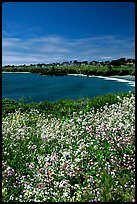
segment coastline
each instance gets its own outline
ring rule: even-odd
[[[101,76],[93,75],[89,75],[89,76],[82,74],[68,74],[65,76],[74,76],[89,77],[97,77],[107,79],[108,79],[112,80],[110,79],[115,80],[117,79],[122,80],[131,81],[135,81],[135,76],[131,75],[125,75],[121,76],[117,75],[107,76],[103,76],[99,75]],[[4,71],[1,73],[20,73],[18,74],[23,73],[32,73],[30,72],[4,72]],[[45,75],[44,75],[42,76],[47,76]]]
[[[101,76],[93,75],[89,75],[88,77],[95,77],[104,78],[110,78],[115,79],[113,78],[120,79],[131,80],[135,81],[135,76],[129,75],[125,75],[121,76],[117,75],[107,76],[103,76],[99,75]],[[79,74],[68,74],[68,76],[84,76],[86,77],[88,76],[87,75]]]
[[[29,72],[4,72],[4,71],[1,73],[31,73]]]
[[[125,82],[129,84],[131,86],[135,87],[135,76],[128,75],[120,76],[116,75],[110,76],[103,76],[89,75],[88,77],[92,77],[96,77],[101,78],[105,80],[112,80],[120,82]],[[67,75],[79,76],[83,76],[81,77],[85,76],[86,78],[87,76],[88,75],[79,74],[69,74]]]
[[[135,76],[129,75],[120,76],[118,75],[113,75],[115,76],[111,76],[109,77],[113,77],[121,79],[128,79],[136,81],[135,80]]]

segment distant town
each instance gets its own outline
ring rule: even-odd
[[[49,64],[43,63],[33,64],[25,65],[27,64],[19,65],[6,65],[1,67],[4,68],[12,68],[10,67],[17,68],[29,67],[36,68],[42,68],[51,67],[72,66],[72,67],[77,66],[79,67],[84,66],[88,67],[88,66],[92,67],[90,66],[97,66],[102,67],[111,65],[112,66],[122,66],[120,67],[127,65],[125,66],[129,65],[133,67],[135,67],[135,59],[128,58],[130,59],[122,58],[118,58],[120,59],[109,61],[96,61],[94,60],[90,62],[86,61],[76,61],[78,60],[70,61],[65,61],[61,63],[58,62],[54,63],[47,63]]]

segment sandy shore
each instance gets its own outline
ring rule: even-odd
[[[131,80],[135,81],[135,76],[127,75],[121,76],[117,75],[109,76],[100,76],[92,75],[87,76],[90,77],[96,77],[109,78],[116,78],[120,79]],[[78,74],[68,74],[68,75],[72,76],[70,75],[75,76],[86,76],[88,75]]]
[[[115,76],[110,76],[110,77],[122,79],[131,80],[135,81],[135,76],[130,75],[126,75],[122,76],[114,75]]]
[[[116,75],[110,76],[101,76],[89,75],[88,77],[93,77],[103,78],[105,80],[112,80],[121,82],[125,82],[129,84],[131,86],[135,87],[135,76],[128,75],[120,76]],[[76,76],[81,76],[84,77],[82,76],[86,77],[88,76],[87,75],[79,74],[67,74],[71,76],[71,75]]]

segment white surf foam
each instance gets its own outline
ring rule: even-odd
[[[135,87],[135,83],[136,82],[125,79],[123,79],[112,77],[107,77],[99,76],[99,78],[103,78],[105,80],[114,80],[120,82],[128,83],[129,85]]]
[[[98,76],[93,75],[89,75],[89,77],[94,77],[103,78],[105,80],[114,80],[120,82],[128,83],[129,85],[135,87],[135,83],[136,82],[125,79],[123,79],[112,77]],[[88,75],[78,74],[69,74],[67,75],[74,76],[82,76],[86,77]]]

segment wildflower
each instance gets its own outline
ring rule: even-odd
[[[5,196],[7,195],[7,188],[2,188],[2,195]]]
[[[75,113],[67,120],[55,118],[51,115],[46,116],[32,109],[29,113],[21,113],[21,111],[9,114],[7,117],[3,118],[2,127],[3,135],[3,159],[7,158],[7,163],[3,160],[2,164],[3,170],[3,187],[2,192],[4,195],[11,190],[12,191],[16,188],[21,186],[25,189],[20,193],[22,197],[17,194],[14,199],[16,201],[38,201],[42,202],[59,201],[63,202],[70,201],[75,202],[86,200],[91,201],[98,201],[103,199],[102,188],[101,186],[105,187],[106,183],[109,192],[117,191],[119,189],[126,189],[128,196],[128,191],[133,199],[135,186],[133,185],[135,174],[135,149],[133,141],[135,134],[135,109],[134,96],[129,99],[127,97],[119,103],[111,106],[106,105],[101,112],[99,110],[86,112]],[[6,166],[9,164],[15,164],[18,157],[17,155],[21,156],[24,161],[33,161],[26,164],[31,169],[30,174],[22,173],[22,169],[25,171],[22,167],[22,160],[20,163],[20,169],[16,168],[18,173],[17,174],[13,167]],[[24,141],[19,142],[16,137],[25,137]],[[10,201],[8,196],[5,196],[8,202]],[[12,180],[12,186],[8,186]],[[16,155],[17,156],[12,158],[12,155]],[[22,143],[24,148],[22,152]],[[121,176],[124,180],[121,181]],[[114,194],[114,200],[116,199]]]
[[[26,198],[30,198],[32,194],[32,192],[30,191],[26,191],[24,194],[25,199]]]
[[[31,169],[35,169],[33,168],[35,167],[33,163],[29,164],[29,168]]]

